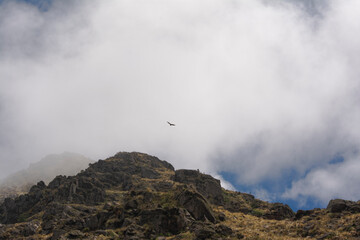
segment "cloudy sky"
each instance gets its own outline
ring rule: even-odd
[[[170,162],[177,168],[200,169],[223,179],[226,187],[249,192],[265,200],[287,202],[294,208],[325,207],[330,198],[360,199],[360,1],[352,0],[303,0],[92,0],[40,0],[0,0],[0,179],[49,154],[67,151],[78,152],[94,159],[103,159],[121,151],[134,151],[145,152]],[[175,122],[177,127],[169,127],[165,121]]]

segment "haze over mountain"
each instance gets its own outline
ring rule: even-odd
[[[38,162],[30,164],[28,168],[12,174],[5,178],[0,181],[0,203],[6,196],[15,196],[21,193],[27,193],[33,185],[40,181],[42,181],[47,184],[57,176],[60,175],[71,176],[76,174],[82,170],[86,169],[93,160],[76,153],[65,152],[61,154],[55,154],[49,155],[45,157]]]
[[[270,201],[285,201],[301,208],[325,207],[330,198],[343,198],[356,201],[360,198],[360,116],[359,94],[360,90],[360,0],[354,0],[170,0],[100,0],[52,1],[44,8],[45,1],[8,1],[0,1],[0,178],[24,168],[47,154],[67,150],[84,154],[94,159],[102,158],[119,150],[146,152],[164,159],[170,159],[176,168],[200,169],[217,177],[230,181],[228,185]],[[177,127],[169,127],[165,121],[173,121]]]

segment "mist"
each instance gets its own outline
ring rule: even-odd
[[[175,0],[171,1],[159,0],[149,1],[135,0],[77,1],[54,1],[46,11],[27,3],[5,1],[0,4],[0,178],[20,169],[48,154],[66,151],[77,152],[93,159],[103,159],[121,151],[145,152],[170,162],[177,168],[192,168],[219,175],[222,171],[236,174],[237,183],[252,187],[264,196],[268,193],[276,198],[297,199],[301,196],[303,203],[310,196],[324,202],[330,197],[343,197],[356,200],[360,198],[359,189],[344,186],[360,184],[360,178],[349,178],[349,174],[357,174],[345,170],[359,165],[360,121],[359,91],[360,36],[360,3],[355,0],[333,0],[320,4],[315,1]],[[276,186],[270,190],[257,187],[268,180]],[[343,161],[333,164],[335,156],[341,156]],[[165,121],[175,122],[176,127],[169,127]]]

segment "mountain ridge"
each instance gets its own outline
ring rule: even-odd
[[[223,189],[220,185],[220,181],[197,170],[175,169],[171,164],[156,157],[136,152],[119,152],[112,157],[90,164],[88,168],[73,176],[57,176],[47,185],[42,181],[31,187],[30,192],[13,199],[7,198],[0,206],[0,239],[140,239],[284,239],[345,239],[357,239],[360,235],[360,208],[360,203],[343,200],[331,200],[327,209],[300,210],[294,213],[290,207],[281,203],[270,203],[257,199],[252,195]]]

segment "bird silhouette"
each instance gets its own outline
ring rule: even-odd
[[[167,121],[167,122],[170,126],[174,126],[176,125]]]

